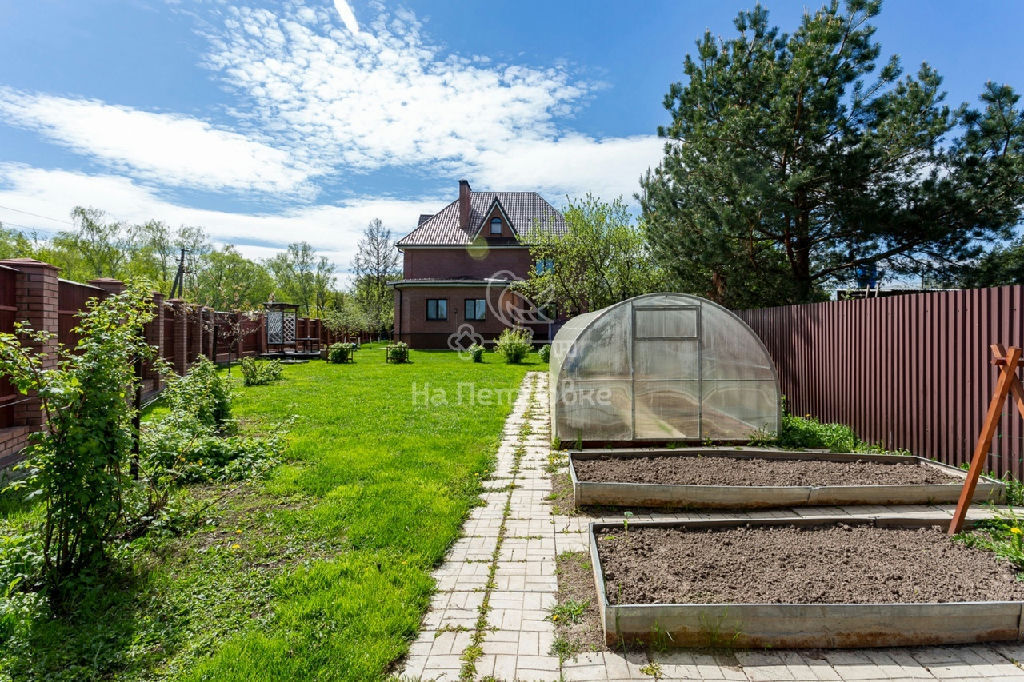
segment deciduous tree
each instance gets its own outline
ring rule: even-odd
[[[544,307],[557,305],[560,312],[572,315],[606,306],[642,294],[662,288],[662,271],[652,262],[643,233],[621,198],[608,203],[588,194],[581,200],[570,200],[563,213],[568,229],[565,234],[555,234],[536,225],[528,229],[526,238],[535,266],[527,280],[516,285],[535,305]]]

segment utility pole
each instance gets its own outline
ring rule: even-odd
[[[181,250],[180,258],[177,270],[172,286],[169,298],[183,297],[183,280],[185,272],[185,264],[186,248],[182,245]]]

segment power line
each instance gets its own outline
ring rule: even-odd
[[[31,216],[73,226],[75,224],[67,220],[58,219],[34,213],[11,207],[0,205],[0,209],[4,209]]]

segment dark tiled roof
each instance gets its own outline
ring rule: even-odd
[[[418,221],[417,226],[421,226],[421,225],[432,217],[433,217],[432,214],[421,214],[419,217]]]
[[[536,223],[541,229],[557,234],[564,234],[567,229],[563,216],[536,192],[480,192],[472,191],[470,197],[471,209],[469,223],[466,229],[460,228],[458,200],[454,201],[436,214],[421,222],[418,227],[398,242],[397,246],[458,245],[469,245],[480,229],[482,223],[489,213],[495,200],[501,204],[513,228],[520,234],[529,231]]]

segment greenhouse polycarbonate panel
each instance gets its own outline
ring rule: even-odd
[[[563,442],[570,442],[581,438],[585,440],[607,440],[616,441],[632,439],[631,423],[632,395],[630,381],[578,381],[574,382],[563,382],[560,387],[556,409],[558,417],[557,435]]]
[[[670,308],[642,308],[636,307],[634,311],[634,338],[641,339],[672,338],[697,338],[700,309],[695,307],[674,309]]]
[[[630,376],[629,325],[629,310],[627,305],[621,310],[613,310],[591,322],[568,351],[562,364],[563,378],[574,379],[624,379]]]
[[[778,399],[775,381],[723,381],[703,381],[702,424],[704,438],[721,439],[733,439],[748,438],[753,431],[773,431],[777,429]]]
[[[710,306],[705,306],[702,312],[702,375],[704,379],[749,379],[774,380],[775,376],[772,364],[758,337],[747,328],[736,324],[737,320],[729,312]]]
[[[696,381],[639,381],[634,384],[635,404],[635,438],[651,440],[696,439],[700,437],[699,429],[700,421],[700,402],[699,397],[700,383]]]
[[[636,339],[634,357],[634,377],[637,381],[650,380],[690,380],[695,381],[699,379],[699,345],[697,339],[683,340],[659,339]]]

